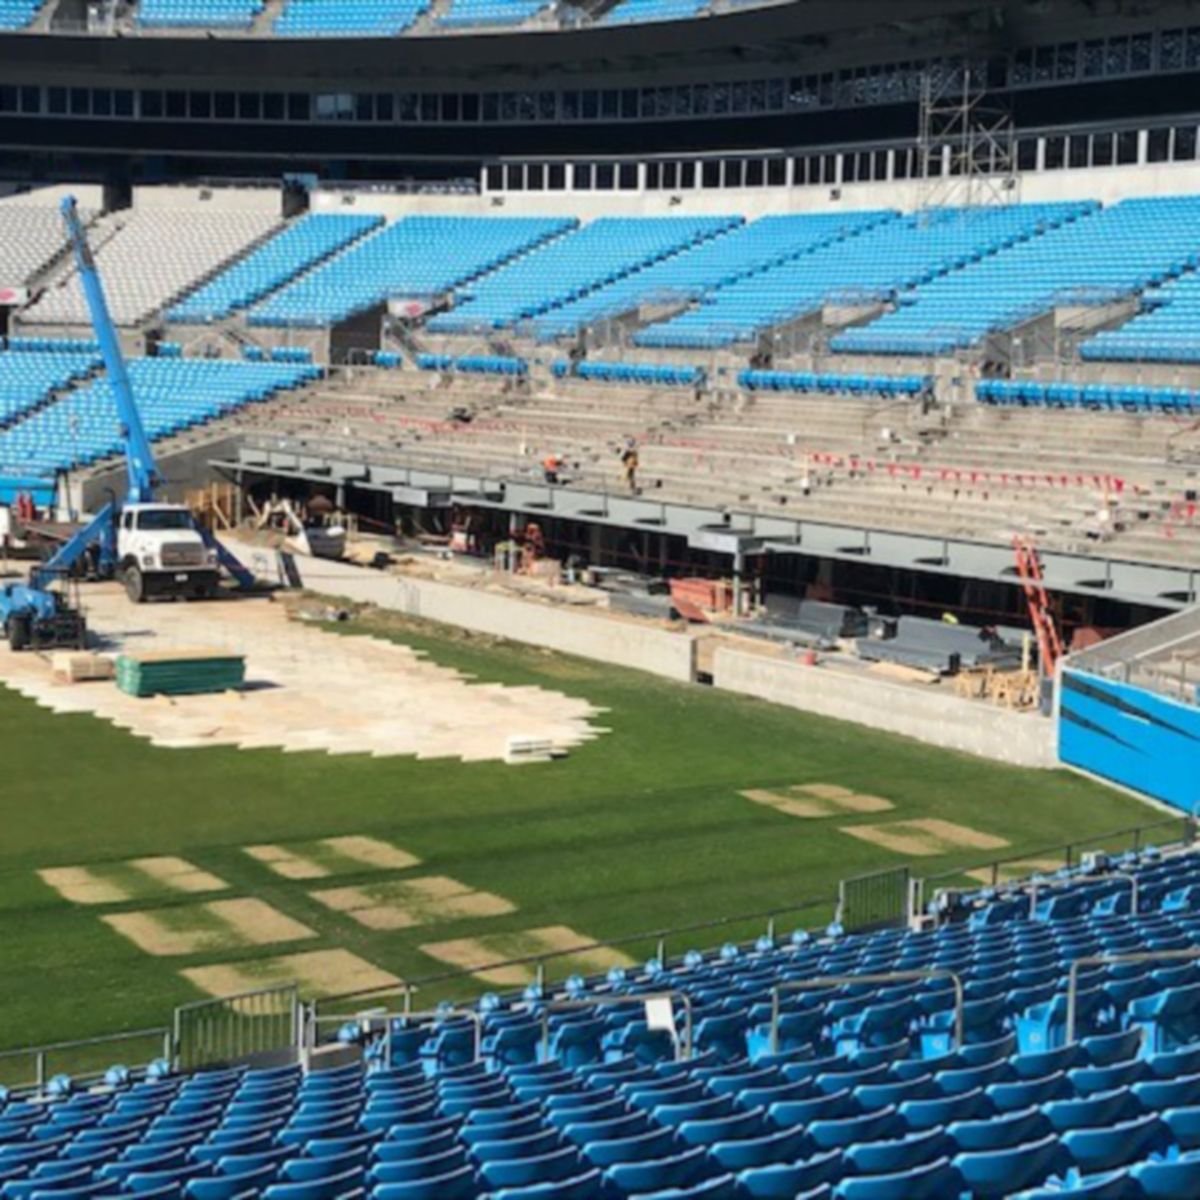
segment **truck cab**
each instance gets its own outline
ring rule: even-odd
[[[117,519],[117,549],[118,571],[130,600],[138,603],[155,597],[213,598],[218,591],[219,565],[217,552],[206,543],[189,509],[183,506],[160,503],[129,503],[122,508]]]

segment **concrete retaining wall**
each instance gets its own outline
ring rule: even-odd
[[[927,743],[1025,767],[1052,768],[1057,764],[1053,721],[965,701],[953,695],[774,658],[720,646],[713,657],[713,686],[786,706],[909,736]],[[582,610],[558,607],[448,584],[401,577],[343,563],[300,558],[296,560],[303,584],[311,590],[451,625],[649,673],[680,682],[695,680],[698,640],[694,635],[621,621]],[[277,571],[274,552],[231,542],[231,549],[259,575],[272,579]]]
[[[688,682],[694,678],[695,643],[691,635],[618,620],[575,609],[553,606],[468,588],[381,573],[345,564],[311,559],[296,560],[305,587],[423,618],[615,665],[643,670],[674,681]]]
[[[163,477],[163,485],[159,490],[159,498],[165,502],[183,503],[188,492],[205,485],[219,477],[211,465],[212,460],[235,457],[242,437],[235,435],[190,445],[177,446],[158,453],[158,464]],[[127,488],[127,473],[123,459],[88,474],[76,474],[69,477],[68,508],[77,512],[94,513],[110,499],[123,499]]]
[[[713,680],[716,687],[825,716],[842,719],[909,736],[931,744],[1025,767],[1051,768],[1057,765],[1053,722],[1041,717],[969,702],[945,693],[896,684],[874,676],[858,676],[787,660],[776,659],[723,647],[715,652]]]

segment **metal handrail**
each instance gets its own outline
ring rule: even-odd
[[[35,1063],[35,1078],[31,1083],[14,1085],[18,1091],[31,1085],[41,1092],[46,1082],[46,1061],[48,1056],[55,1053],[154,1038],[162,1039],[164,1058],[170,1059],[172,1052],[172,1030],[168,1027],[153,1027],[121,1033],[31,1047],[0,1051],[0,1061],[32,1057]],[[102,1076],[104,1071],[95,1071],[81,1077],[85,1079]]]
[[[655,957],[667,967],[667,940],[691,933],[696,933],[759,921],[766,921],[766,934],[774,939],[776,917],[818,908],[828,910],[832,907],[828,899],[810,899],[758,912],[732,915],[665,929],[643,931],[612,939],[586,942],[568,948],[496,961],[438,973],[407,982],[337,994],[322,998],[326,1004],[405,992],[414,992],[429,986],[480,975],[506,968],[525,966],[533,967],[544,974],[544,963],[558,959],[566,959],[597,950],[617,948],[638,943],[654,942],[656,949]]]
[[[1073,960],[1069,972],[1068,981],[1065,1044],[1069,1045],[1075,1043],[1078,996],[1078,971],[1085,966],[1110,965],[1158,961],[1189,961],[1200,959],[1200,947],[1184,950],[1147,951],[1120,955],[1096,955]]]
[[[693,1041],[693,1007],[690,995],[680,990],[673,989],[627,996],[605,995],[586,999],[553,1001],[543,1006],[540,1017],[541,1031],[541,1055],[543,1062],[548,1058],[549,1038],[549,1015],[552,1010],[578,1009],[625,1004],[645,1004],[650,1001],[660,999],[680,1000],[684,1009],[684,1033],[681,1053],[680,1043],[676,1043],[676,1060],[687,1060],[692,1057]]]
[[[772,990],[772,1007],[770,1031],[770,1046],[772,1055],[778,1053],[778,1028],[781,1015],[780,1006],[781,997],[784,993],[814,990],[822,988],[870,983],[886,983],[949,978],[953,982],[955,993],[955,1003],[954,1050],[959,1049],[963,1043],[964,1001],[964,987],[960,976],[954,971],[938,968],[928,968],[864,975],[820,976],[804,981],[789,981],[776,985]]]
[[[304,1011],[299,998],[299,986],[294,983],[267,986],[234,994],[189,1002],[175,1007],[172,1022],[169,1057],[173,1068],[178,1069],[182,1063],[185,1018],[190,1014],[208,1012],[252,1020],[275,1016],[286,1016],[290,1023],[289,1041],[297,1051],[304,1045],[303,1036]],[[281,1002],[279,1013],[238,1011],[243,1002],[278,998]],[[234,1058],[240,1053],[240,1049],[233,1051]]]
[[[1138,851],[1142,848],[1144,834],[1172,826],[1183,829],[1183,836],[1178,844],[1182,847],[1190,846],[1194,840],[1197,822],[1194,815],[1181,813],[1177,816],[1096,835],[1069,842],[1057,843],[1032,849],[1019,850],[1009,855],[980,863],[978,867],[954,867],[923,878],[926,887],[941,880],[961,878],[967,871],[992,869],[992,887],[999,886],[999,868],[1008,863],[1019,863],[1029,859],[1061,854],[1067,867],[1073,866],[1079,852],[1090,846],[1120,839],[1131,839],[1131,850]]]

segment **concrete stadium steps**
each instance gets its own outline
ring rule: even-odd
[[[454,380],[448,385],[413,375],[365,371],[342,383],[325,383],[264,406],[245,417],[259,427],[356,452],[393,453],[398,463],[486,477],[541,478],[541,459],[550,452],[564,457],[570,484],[620,493],[626,489],[617,450],[627,435],[639,439],[639,485],[656,499],[919,532],[1005,542],[1016,532],[1031,532],[1045,547],[1155,561],[1195,561],[1200,543],[1200,527],[1180,517],[1180,505],[1198,473],[1166,464],[1166,442],[1176,425],[1119,414],[1068,414],[956,409],[935,437],[908,428],[905,406],[863,398],[810,396],[696,397],[688,390],[606,387],[537,390],[525,396],[490,381]],[[456,406],[475,414],[467,424],[446,420]],[[1034,477],[1025,487],[998,480],[1005,473]],[[1119,496],[1107,484],[1107,475],[1124,481]],[[1112,520],[1101,521],[1107,503]]]

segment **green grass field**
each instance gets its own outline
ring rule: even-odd
[[[485,937],[504,955],[529,948],[528,929],[565,925],[587,938],[609,939],[816,900],[824,904],[781,926],[827,920],[838,878],[904,862],[904,856],[840,832],[846,826],[929,817],[953,821],[1012,844],[1003,851],[960,850],[919,860],[923,875],[1153,821],[1160,816],[1134,800],[1072,775],[1012,769],[747,699],[448,631],[390,621],[389,634],[481,680],[555,687],[609,709],[601,720],[612,731],[554,764],[519,767],[258,751],[156,749],[94,718],[51,715],[0,689],[4,755],[0,792],[0,1042],[16,1047],[162,1024],[173,1005],[203,996],[181,971],[339,947],[403,979],[425,978],[448,968],[420,948],[431,942]],[[782,789],[816,780],[885,798],[895,810],[803,820],[743,799],[742,789]],[[201,904],[253,896],[315,937],[257,945]],[[372,902],[403,895],[424,925],[373,929],[309,893],[355,887]],[[176,856],[229,886],[211,893],[175,890],[127,862],[143,856]],[[324,838],[365,835],[400,848],[421,862],[369,868],[337,846],[294,846]],[[503,911],[413,896],[412,879],[446,876],[475,893],[488,893]],[[245,846],[275,845],[328,873],[320,879],[286,878]],[[39,869],[83,866],[96,903],[77,903],[43,880]],[[154,953],[118,929],[123,915],[146,913],[179,953]],[[762,926],[742,924],[677,938],[675,952],[759,932]],[[627,948],[639,960],[653,949],[644,941]],[[454,990],[465,995],[485,986],[469,979]]]

